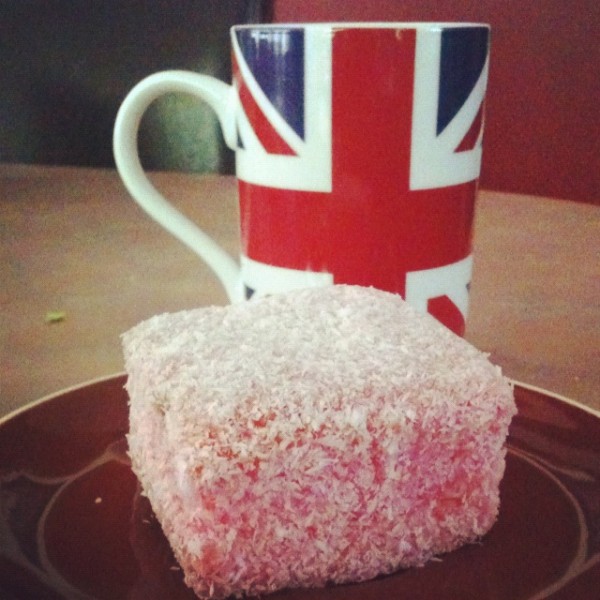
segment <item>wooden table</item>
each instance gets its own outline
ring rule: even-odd
[[[123,370],[119,335],[135,323],[157,313],[202,305],[226,303],[226,296],[213,275],[197,257],[148,218],[129,197],[115,171],[77,168],[0,165],[0,307],[0,416],[44,395]],[[479,196],[474,236],[475,260],[467,338],[490,356],[512,378],[548,389],[600,410],[600,207],[540,197],[484,191]],[[158,173],[151,176],[158,187],[235,256],[239,251],[236,185],[233,177]],[[55,322],[46,318],[56,310]]]

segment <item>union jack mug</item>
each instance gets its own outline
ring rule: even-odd
[[[234,26],[231,31],[233,73],[232,86],[205,75],[182,71],[162,71],[143,80],[128,94],[119,111],[114,130],[114,154],[118,170],[132,197],[155,219],[206,261],[224,286],[231,301],[304,287],[344,283],[371,286],[397,293],[418,309],[429,312],[457,334],[464,334],[472,264],[471,228],[481,160],[484,104],[489,58],[489,26],[482,24],[440,23],[319,23]],[[208,103],[218,116],[227,145],[235,151],[241,218],[241,255],[239,263],[175,208],[148,182],[137,153],[137,132],[142,115],[151,102],[166,92],[192,93]]]

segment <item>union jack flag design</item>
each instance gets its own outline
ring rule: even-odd
[[[336,283],[368,285],[399,293],[421,310],[430,312],[459,334],[464,330],[471,270],[471,229],[475,192],[480,169],[485,89],[488,69],[488,27],[458,27],[438,29],[342,28],[333,31],[316,26],[283,28],[238,28],[233,33],[233,82],[238,95],[236,167],[239,182],[242,240],[242,276],[249,293],[266,294],[298,287]]]

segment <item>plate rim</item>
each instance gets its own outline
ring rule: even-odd
[[[9,421],[23,413],[53,399],[78,390],[97,384],[127,376],[126,371],[119,371],[106,375],[95,377],[77,384],[70,385],[66,387],[45,395],[35,400],[29,402],[15,409],[0,417],[0,427]],[[592,416],[600,419],[600,410],[594,408],[559,393],[513,378],[507,377],[511,384],[529,391],[539,393],[558,401],[565,403],[583,411]]]
[[[600,410],[587,405],[557,392],[550,391],[544,388],[515,379],[509,378],[513,385],[520,387],[526,390],[543,394],[551,398],[570,405],[587,413],[599,419],[600,419]]]
[[[84,388],[118,378],[126,375],[126,371],[119,371],[89,379],[79,383],[70,385],[53,392],[46,394],[39,398],[28,402],[21,406],[16,408],[4,415],[0,417],[0,427],[8,421],[37,406],[69,393],[77,391]]]

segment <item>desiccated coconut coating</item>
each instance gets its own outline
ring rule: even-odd
[[[435,554],[449,551],[488,532],[499,511],[499,485],[505,466],[505,440],[515,408],[511,386],[486,356],[428,316],[419,314],[396,295],[357,286],[330,286],[268,297],[226,307],[213,307],[156,316],[123,335],[130,400],[130,433],[128,437],[133,468],[184,571],[186,583],[203,599],[263,593],[282,588],[364,580],[403,567],[422,565]]]

